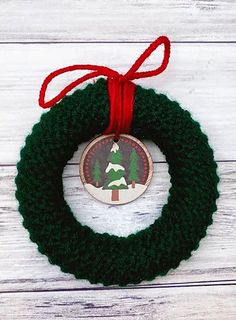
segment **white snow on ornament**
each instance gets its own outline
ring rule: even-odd
[[[115,142],[114,142],[110,151],[116,153],[119,149],[119,145]]]
[[[142,194],[147,188],[147,186],[135,183],[135,188],[132,188],[132,184],[128,185],[128,189],[120,189],[119,192],[120,197],[119,204],[123,204],[132,201]],[[114,204],[114,201],[111,200],[111,191],[110,189],[106,190],[103,189],[103,187],[98,188],[94,186],[91,184],[85,184],[85,186],[88,191],[92,196],[101,201],[110,204]],[[106,212],[106,209],[102,211]]]
[[[121,170],[125,170],[126,169],[122,166],[118,164],[115,164],[109,163],[105,171],[107,173],[111,170],[113,169],[115,171]]]
[[[108,186],[109,187],[116,185],[114,186],[119,186],[123,184],[123,185],[127,185],[126,180],[125,181],[124,177],[121,178],[117,180],[115,180],[109,183]]]

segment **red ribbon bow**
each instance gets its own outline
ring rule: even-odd
[[[62,99],[70,91],[83,82],[95,77],[102,76],[107,77],[108,88],[108,92],[110,100],[110,110],[109,125],[104,134],[115,133],[116,139],[120,133],[128,133],[129,131],[132,120],[135,85],[131,80],[142,78],[155,76],[163,72],[168,65],[170,53],[170,40],[165,36],[160,36],[144,51],[127,72],[123,75],[112,69],[104,66],[86,64],[84,65],[73,65],[56,70],[48,75],[45,79],[41,87],[39,97],[39,105],[43,108],[50,108]],[[45,102],[45,93],[50,82],[56,77],[67,72],[74,71],[76,70],[87,70],[93,71],[79,78],[68,85],[57,95],[49,101]],[[164,46],[164,56],[161,64],[157,69],[140,72],[137,71],[143,63],[152,53],[159,46],[163,44]]]

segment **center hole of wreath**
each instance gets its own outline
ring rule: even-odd
[[[127,236],[149,227],[154,221],[160,217],[163,206],[167,201],[170,185],[170,178],[168,172],[168,166],[163,155],[154,143],[149,141],[145,143],[151,154],[153,161],[153,177],[149,186],[142,196],[132,202],[126,204],[120,205],[105,204],[93,198],[84,188],[80,180],[78,172],[79,170],[78,161],[81,155],[81,152],[87,144],[81,145],[70,161],[71,164],[66,166],[64,170],[63,177],[64,192],[65,198],[72,211],[74,216],[81,224],[89,227],[94,231],[100,233],[106,233],[119,236]]]

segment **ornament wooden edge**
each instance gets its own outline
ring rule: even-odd
[[[148,175],[145,182],[146,189],[137,197],[127,202],[123,203],[116,203],[112,204],[101,200],[101,199],[96,198],[93,194],[89,192],[85,185],[87,183],[86,180],[84,173],[83,167],[86,156],[89,151],[95,144],[104,139],[105,136],[107,138],[112,137],[114,142],[116,142],[114,138],[115,138],[115,134],[111,133],[113,134],[103,134],[96,136],[89,141],[83,151],[80,158],[79,169],[79,175],[84,189],[91,197],[99,202],[103,203],[107,205],[114,205],[116,206],[125,205],[129,203],[133,202],[143,195],[147,190],[148,186],[149,186],[153,176],[153,161],[150,153],[145,144],[141,141],[135,137],[129,134],[120,134],[120,136],[128,139],[133,141],[142,148],[147,158],[147,160],[149,168]]]

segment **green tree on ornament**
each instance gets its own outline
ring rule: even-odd
[[[111,199],[113,201],[119,201],[119,190],[122,189],[128,189],[128,187],[124,175],[125,177],[125,168],[121,165],[123,157],[118,144],[114,142],[109,155],[108,159],[109,163],[108,164],[105,171],[107,175],[107,179],[104,185],[103,189],[106,190],[112,190]]]
[[[98,187],[99,187],[99,183],[101,182],[101,171],[100,164],[98,160],[96,160],[94,168],[92,173],[93,179],[94,183],[95,181],[95,186]]]
[[[130,157],[130,161],[129,174],[128,180],[131,181],[132,185],[132,188],[135,188],[135,182],[137,182],[139,178],[138,176],[137,169],[137,165],[138,157],[137,153],[135,149],[132,149]]]

